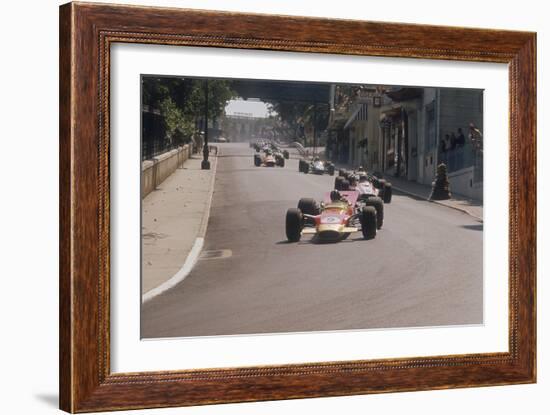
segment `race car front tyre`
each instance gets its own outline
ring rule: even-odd
[[[289,242],[298,242],[301,237],[301,233],[303,225],[303,218],[302,213],[300,209],[292,208],[287,210],[286,219],[286,235]]]
[[[328,173],[330,176],[334,176],[335,172],[335,168],[334,165],[330,164],[327,168]]]
[[[283,151],[283,156],[285,159],[289,159],[289,152],[286,150]]]
[[[257,168],[258,167],[261,165],[261,159],[259,155],[255,155],[254,158],[254,164]]]
[[[310,164],[306,162],[304,162],[303,168],[303,172],[306,174],[308,174],[310,169]]]
[[[384,186],[383,197],[384,204],[385,203],[391,203],[392,195],[392,186],[391,184],[386,182]]]
[[[368,240],[375,239],[377,231],[377,226],[376,209],[372,206],[364,206],[361,212],[361,228],[364,239]]]
[[[384,204],[382,199],[378,197],[374,196],[375,197],[369,197],[365,202],[365,206],[371,206],[375,208],[376,209],[377,219],[377,229],[381,229],[383,225],[384,217]]]
[[[320,208],[318,204],[315,199],[309,198],[301,198],[298,204],[298,209],[304,214],[311,215],[315,216],[320,214]]]

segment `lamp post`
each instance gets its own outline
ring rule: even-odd
[[[208,159],[209,154],[208,137],[208,80],[205,80],[204,85],[205,100],[204,115],[205,120],[204,133],[203,157],[201,164],[201,169],[206,170],[210,169],[210,163]]]
[[[313,153],[315,157],[315,155],[317,151],[316,146],[317,148],[317,102],[314,102],[313,112]]]

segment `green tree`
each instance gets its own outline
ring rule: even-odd
[[[205,80],[190,78],[168,77],[142,77],[142,103],[151,109],[159,111],[163,117],[166,127],[167,139],[179,142],[189,139],[196,131],[197,121],[204,118],[205,102]],[[208,119],[215,119],[221,116],[228,101],[236,95],[231,86],[231,81],[219,80],[208,80]]]
[[[323,103],[315,104],[310,102],[298,101],[270,101],[270,111],[272,114],[276,113],[282,123],[287,125],[294,133],[297,138],[302,138],[303,130],[314,127],[317,132],[323,131],[327,127],[329,115],[328,105]]]

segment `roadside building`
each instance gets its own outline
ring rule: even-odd
[[[483,132],[483,91],[471,89],[400,87],[363,87],[348,95],[347,99],[335,95],[330,127],[328,132],[330,140],[327,151],[332,160],[353,167],[362,165],[371,171],[377,172],[430,186],[434,179],[437,165],[442,162],[447,165],[452,192],[479,200],[483,199],[483,171],[482,150],[476,149],[468,139],[469,125],[473,124]]]
[[[381,132],[379,144],[380,154],[385,155],[381,161],[382,172],[430,186],[434,179],[437,165],[441,163],[446,163],[452,192],[480,200],[483,198],[483,166],[481,153],[475,150],[467,138],[468,128],[470,122],[481,127],[483,122],[483,91],[471,89],[445,88],[425,88],[400,87],[387,89],[384,94],[391,100],[381,109],[380,126]]]
[[[386,174],[429,185],[434,178],[437,161],[436,149],[437,151],[435,107],[434,103],[436,88],[428,88],[398,87],[396,88],[387,88],[384,93],[386,98],[380,112],[379,122],[380,130],[380,139],[378,143],[379,153],[378,163],[380,170]]]
[[[468,137],[469,125],[473,124],[481,131],[483,131],[483,90],[447,88],[439,88],[439,131],[440,137],[445,137],[446,133],[450,135],[449,146],[445,152],[439,151],[439,162],[445,163],[448,168],[451,191],[479,200],[483,200],[483,150],[476,149]]]

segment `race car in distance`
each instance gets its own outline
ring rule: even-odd
[[[254,165],[257,167],[263,166],[266,167],[276,167],[274,166],[284,167],[285,163],[285,160],[282,155],[278,154],[274,154],[272,150],[268,149],[254,154]]]
[[[299,172],[315,174],[321,175],[324,174],[328,174],[332,176],[335,174],[335,169],[334,165],[329,161],[322,161],[318,156],[309,161],[302,159],[299,160]]]
[[[276,153],[278,153],[285,159],[289,159],[290,155],[289,151],[285,149],[283,149],[276,144],[272,142],[270,144],[271,149]]]
[[[364,239],[374,239],[383,222],[383,202],[377,197],[361,198],[358,190],[346,191],[333,190],[325,195],[324,201],[319,204],[313,199],[307,198],[300,199],[297,208],[288,209],[286,216],[286,235],[289,242],[298,242],[303,234],[313,234],[316,241],[323,242],[337,242],[347,238],[352,233],[361,231]]]
[[[271,150],[275,153],[280,153],[284,159],[289,159],[290,155],[289,150],[283,149],[272,140],[262,139],[257,139],[249,143],[250,147],[255,149],[256,153],[257,152],[268,150]]]
[[[391,203],[392,195],[392,185],[384,179],[380,178],[368,173],[361,167],[355,171],[349,171],[341,169],[339,171],[338,177],[335,178],[334,188],[337,190],[352,190],[359,186],[360,193],[365,193],[369,195],[380,197],[384,203]]]
[[[272,151],[273,155],[276,159],[277,161],[278,159],[282,160],[282,167],[284,166],[285,162],[284,160],[289,158],[289,155],[285,155],[285,152],[280,150],[278,147],[274,146],[270,151]]]

